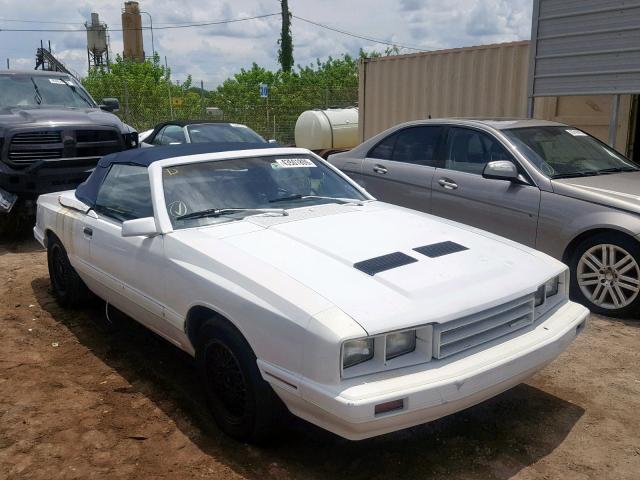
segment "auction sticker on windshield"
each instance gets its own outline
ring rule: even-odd
[[[587,134],[579,130],[575,129],[567,129],[566,132],[574,136],[587,136]]]
[[[276,169],[279,168],[303,168],[316,167],[315,163],[309,159],[303,158],[285,158],[281,159],[275,159],[274,163],[271,164],[272,168]]]

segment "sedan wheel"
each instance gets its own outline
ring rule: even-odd
[[[585,252],[579,260],[577,273],[578,283],[584,295],[593,303],[603,308],[612,309],[622,308],[632,304],[640,291],[640,268],[632,255],[622,248],[611,244],[596,245]]]
[[[625,315],[637,312],[640,301],[640,248],[636,241],[622,235],[609,234],[604,242],[603,233],[584,242],[577,249],[572,268],[572,292],[577,299],[596,312],[616,316]]]

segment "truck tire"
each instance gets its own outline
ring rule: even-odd
[[[268,383],[262,378],[256,362],[256,357],[248,343],[236,328],[224,320],[211,319],[205,322],[199,331],[196,349],[196,362],[205,391],[209,407],[218,426],[226,434],[238,440],[254,443],[262,443],[274,433],[277,421],[285,408]]]
[[[59,239],[52,235],[48,242],[47,251],[47,256],[49,273],[53,295],[62,307],[71,308],[75,308],[85,305],[90,296],[90,292],[69,261],[67,253]]]
[[[640,310],[640,242],[621,233],[613,232],[602,232],[588,237],[580,242],[571,255],[569,263],[571,274],[571,281],[570,290],[572,299],[586,306],[594,313],[616,317],[624,317],[635,316]]]

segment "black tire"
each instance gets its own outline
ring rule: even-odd
[[[76,308],[85,305],[90,297],[90,293],[88,289],[76,272],[69,261],[67,253],[59,239],[52,235],[48,241],[47,250],[48,267],[52,291],[57,301],[62,307],[71,308]]]
[[[614,259],[612,263],[617,263],[616,260],[621,257],[623,251],[631,255],[637,264],[640,265],[640,243],[634,239],[621,233],[613,232],[601,232],[588,237],[580,242],[573,251],[569,259],[569,264],[571,277],[570,292],[572,299],[588,307],[592,312],[613,317],[636,317],[640,311],[640,293],[633,297],[629,297],[630,303],[619,308],[615,307],[614,299],[610,292],[606,294],[603,305],[598,305],[591,298],[595,292],[595,287],[580,286],[578,279],[578,271],[581,258],[587,252],[595,247],[596,253],[599,245],[613,245],[622,250],[616,250]],[[592,275],[593,281],[597,281],[605,285],[611,285],[607,282],[618,282],[620,269],[614,269],[610,272],[603,268],[604,274],[596,276],[596,273]],[[619,289],[626,295],[632,291],[627,288],[631,285],[625,280],[626,287],[620,288],[620,283],[617,284]],[[633,267],[633,276],[628,271],[625,274],[640,278],[640,271]],[[589,298],[582,289],[592,294]],[[614,277],[609,279],[606,274]],[[624,301],[618,304],[623,305]]]
[[[224,320],[212,319],[204,323],[198,334],[198,343],[196,347],[196,362],[204,387],[209,407],[218,426],[226,434],[238,440],[254,443],[261,443],[273,434],[284,407],[268,383],[263,380],[256,362],[256,357],[248,343],[237,329]]]

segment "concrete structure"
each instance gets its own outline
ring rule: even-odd
[[[128,1],[124,3],[124,8],[122,12],[123,46],[123,58],[143,62],[145,57],[144,51],[141,16],[138,2],[134,1]]]
[[[530,62],[529,41],[517,42],[367,59],[360,62],[359,107],[359,137],[364,140],[398,123],[419,119],[445,117],[526,117],[528,102],[528,75]],[[539,97],[535,99],[535,118],[569,123],[585,130],[605,142],[609,141],[609,123],[614,104],[609,95],[585,95],[573,97]],[[621,95],[616,115],[617,125],[615,148],[640,160],[640,152],[633,152],[633,144],[638,135],[638,121],[637,95]]]

